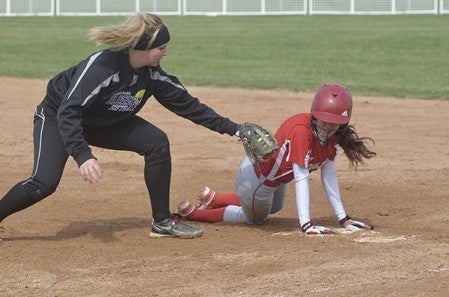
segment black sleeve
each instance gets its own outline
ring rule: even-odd
[[[105,79],[109,74],[104,70],[102,66],[97,67],[96,59],[100,53],[97,54],[82,62],[72,69],[71,73],[67,72],[64,74],[71,77],[65,80],[70,83],[64,97],[58,109],[57,116],[60,134],[65,145],[67,153],[73,157],[79,166],[89,159],[94,158],[91,150],[83,134],[83,130],[82,121],[84,108],[94,99],[96,94],[104,83]]]
[[[190,120],[195,123],[201,125],[219,133],[223,134],[225,133],[234,136],[238,128],[238,124],[225,117],[221,116],[211,108],[199,101],[198,98],[191,96],[185,89],[177,78],[167,74],[159,68],[151,70],[152,82],[156,84],[154,96],[159,103],[169,110],[180,116]]]

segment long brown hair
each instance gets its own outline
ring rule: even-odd
[[[350,162],[350,167],[357,168],[358,165],[364,165],[364,159],[369,159],[377,155],[377,153],[369,149],[366,144],[366,140],[374,144],[375,144],[374,140],[369,137],[359,137],[355,130],[354,126],[348,124],[341,133],[336,133],[336,136],[338,143],[343,150]]]

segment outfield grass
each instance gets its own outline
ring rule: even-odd
[[[404,98],[449,99],[449,15],[401,15],[397,16],[263,16],[241,17],[184,17],[166,16],[162,17],[170,29],[172,37],[169,49],[169,56],[161,63],[165,70],[179,77],[185,85],[208,85],[271,89],[289,89],[299,91],[314,91],[321,82],[341,82],[358,94]],[[121,21],[124,17],[2,17],[0,21],[0,76],[48,78],[79,61],[97,49],[85,36],[91,26],[113,24]]]

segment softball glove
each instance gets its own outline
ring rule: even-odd
[[[244,146],[245,152],[252,164],[260,163],[265,161],[274,153],[278,150],[278,145],[276,140],[272,134],[268,129],[264,128],[259,125],[252,123],[244,123],[239,126],[239,131],[238,135]]]

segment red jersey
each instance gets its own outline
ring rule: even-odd
[[[295,163],[302,167],[307,168],[311,172],[321,167],[326,160],[334,160],[336,156],[338,143],[334,136],[330,137],[326,146],[322,146],[316,137],[312,135],[311,118],[310,113],[301,113],[293,116],[287,119],[281,124],[276,133],[275,137],[279,145],[279,150],[274,154],[266,162],[259,164],[259,172],[263,174],[268,180],[278,183],[288,183],[294,178],[293,173],[293,167],[292,163]]]

